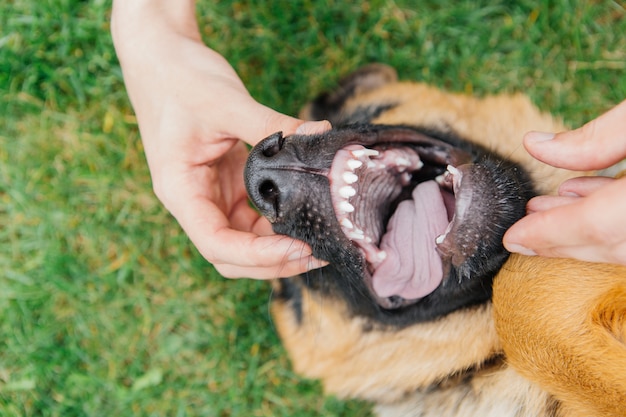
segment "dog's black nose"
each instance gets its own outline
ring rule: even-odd
[[[281,131],[266,138],[253,148],[248,158],[244,173],[244,178],[247,191],[252,201],[265,217],[272,223],[276,222],[285,208],[294,185],[291,180],[290,169],[296,161],[293,154],[287,151],[283,151],[284,138]]]
[[[292,135],[285,137],[279,131],[259,142],[251,151],[247,161],[244,173],[244,179],[248,194],[256,207],[274,226],[274,230],[288,230],[278,225],[288,225],[305,224],[320,213],[332,213],[328,174],[336,149],[330,146],[322,147],[319,142],[325,137],[317,135]],[[308,212],[315,209],[314,213]]]

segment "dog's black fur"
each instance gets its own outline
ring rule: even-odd
[[[317,135],[284,137],[279,132],[265,139],[251,152],[245,172],[246,184],[253,202],[272,223],[275,231],[304,241],[310,245],[316,257],[331,262],[321,271],[315,271],[299,278],[307,286],[331,296],[339,291],[350,304],[352,313],[374,319],[382,324],[401,326],[434,319],[458,309],[483,302],[490,298],[492,279],[508,256],[501,243],[503,232],[524,214],[526,201],[534,194],[528,174],[519,166],[480,146],[464,140],[449,132],[438,132],[422,127],[385,126],[362,123],[354,125],[336,126],[332,131]],[[452,265],[442,283],[435,291],[413,304],[392,309],[382,307],[373,300],[364,282],[366,264],[362,254],[343,234],[333,211],[327,174],[337,150],[351,143],[373,145],[397,136],[410,136],[414,145],[434,148],[449,147],[445,151],[482,168],[483,181],[491,181],[498,195],[487,196],[495,201],[502,198],[500,205],[491,207],[489,215],[496,226],[494,233],[484,233],[473,256],[460,265]],[[298,298],[298,286],[285,280],[281,296]],[[448,160],[439,161],[427,175],[431,178],[444,172]],[[345,120],[363,119],[365,114],[341,116]],[[319,114],[329,114],[327,110],[315,110]],[[321,98],[314,103],[324,103]]]

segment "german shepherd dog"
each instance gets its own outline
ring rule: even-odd
[[[535,194],[552,192],[564,180],[578,174],[546,166],[532,159],[521,147],[521,136],[528,130],[561,131],[565,127],[555,118],[536,109],[524,95],[505,95],[480,98],[448,93],[424,84],[398,81],[395,69],[376,64],[362,68],[342,81],[334,92],[323,94],[307,105],[300,116],[312,120],[328,119],[335,128],[323,134],[285,137],[279,132],[265,139],[252,149],[245,171],[247,190],[256,207],[272,222],[275,232],[303,240],[311,246],[314,255],[330,265],[294,278],[276,280],[272,310],[276,325],[297,373],[321,380],[328,394],[372,401],[379,417],[506,416],[626,416],[626,269],[617,266],[509,255],[501,243],[505,230],[525,214],[525,203]]]

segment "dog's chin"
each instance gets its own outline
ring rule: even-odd
[[[427,145],[419,143],[383,141],[373,144],[350,143],[336,153],[329,175],[331,197],[335,214],[344,234],[360,252],[364,265],[364,281],[372,297],[380,307],[391,310],[409,306],[416,303],[433,292],[449,279],[465,280],[465,270],[472,270],[481,259],[506,254],[501,242],[504,231],[522,214],[511,213],[507,206],[519,193],[518,183],[508,179],[503,167],[486,159],[476,164],[465,151],[434,140]]]

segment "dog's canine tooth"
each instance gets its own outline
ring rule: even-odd
[[[346,213],[350,213],[354,212],[355,209],[354,206],[347,201],[343,201],[339,204],[339,208],[342,212]]]
[[[352,172],[346,171],[342,176],[344,180],[347,184],[352,184],[358,181],[358,176]]]
[[[349,159],[347,162],[348,167],[353,171],[359,168],[363,165],[363,162],[356,159]]]
[[[447,172],[448,172],[454,176],[456,175],[460,175],[460,171],[455,167],[451,165],[447,165]]]
[[[356,158],[360,158],[364,156],[372,157],[379,156],[381,152],[372,149],[368,149],[364,148],[364,149],[355,150],[351,152],[354,157]]]
[[[340,188],[339,191],[340,196],[346,199],[347,199],[356,195],[356,191],[351,185],[347,185]]]

